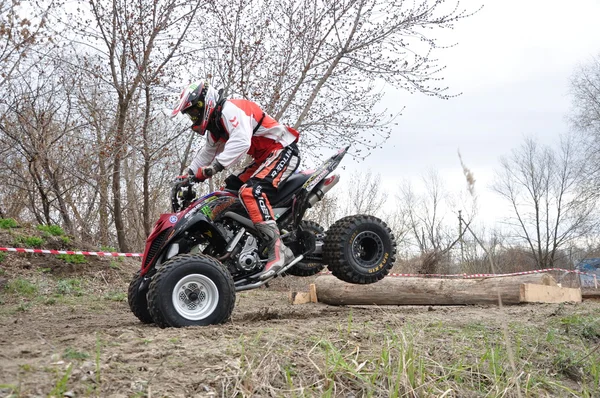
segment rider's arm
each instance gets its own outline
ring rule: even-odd
[[[223,151],[215,158],[225,169],[233,164],[247,153],[251,145],[252,133],[253,129],[251,123],[251,117],[245,114],[244,112],[234,105],[226,103],[222,111],[222,120],[230,137],[226,142]]]
[[[219,153],[223,152],[224,142],[220,141],[215,142],[211,134],[208,131],[206,135],[207,137],[206,143],[204,146],[196,155],[189,167],[195,175],[199,167],[205,167],[211,165]]]

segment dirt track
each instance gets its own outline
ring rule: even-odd
[[[136,395],[175,396],[289,395],[291,391],[281,369],[293,365],[295,374],[302,373],[305,381],[314,383],[317,393],[324,371],[310,353],[321,338],[339,339],[343,331],[352,323],[350,337],[361,343],[360,329],[366,327],[371,331],[389,328],[398,330],[407,325],[442,325],[455,328],[475,322],[499,330],[501,317],[497,308],[459,307],[430,308],[426,307],[352,308],[327,306],[320,304],[293,306],[287,303],[287,293],[264,289],[239,295],[232,322],[225,325],[202,328],[164,329],[140,324],[129,311],[126,302],[100,301],[88,296],[81,297],[66,305],[40,305],[26,311],[3,316],[0,322],[0,384],[17,385],[22,396],[45,396],[56,387],[70,363],[72,367],[65,389],[77,395],[124,396]],[[560,308],[555,305],[509,307],[506,312],[512,323],[542,324]],[[590,303],[577,307],[598,313],[600,305]],[[431,341],[430,348],[435,350],[443,341]]]
[[[600,393],[600,358],[600,351],[592,349],[600,343],[600,303],[588,302],[575,305],[531,305],[508,307],[503,312],[496,307],[334,307],[321,304],[294,305],[288,304],[288,290],[308,287],[309,279],[289,277],[279,280],[269,288],[239,293],[231,322],[224,325],[201,328],[167,329],[142,324],[130,313],[125,297],[129,278],[140,264],[135,260],[112,263],[107,259],[74,265],[54,264],[57,260],[39,256],[20,257],[11,255],[0,276],[0,328],[0,396],[109,396],[113,397],[150,396],[188,397],[193,396],[419,396],[467,397],[474,396],[516,396],[514,374],[504,344],[503,325],[508,325],[512,348],[516,355],[518,383],[533,396],[573,396],[569,391]],[[27,284],[17,293],[15,281],[24,280],[36,287],[34,292],[26,292]]]

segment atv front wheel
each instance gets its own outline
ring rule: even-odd
[[[144,278],[140,274],[139,270],[134,276],[128,288],[128,303],[131,310],[136,317],[143,323],[148,324],[153,323],[152,317],[148,309],[148,304],[146,294],[148,292],[148,288],[144,289],[140,291],[140,286]]]
[[[193,255],[186,254],[177,256],[163,264],[154,276],[150,285],[148,293],[149,310],[154,318],[161,318],[166,324],[156,323],[162,327],[204,326],[226,322],[230,317],[235,304],[235,290],[233,278],[220,262],[209,256],[199,254]]]
[[[322,271],[325,266],[322,262],[309,262],[300,262],[294,265],[288,270],[287,269],[286,274],[303,277],[312,276],[317,274]],[[312,221],[307,220],[303,220],[300,225],[304,231],[308,231],[315,235],[321,235],[325,233],[325,231],[323,227],[317,223]],[[310,261],[310,254],[309,256],[308,256]]]
[[[343,281],[356,284],[367,284],[376,282],[384,277],[393,266],[395,261],[396,247],[394,235],[386,223],[376,217],[365,215],[353,215],[341,219],[335,222],[327,232],[324,245],[323,257],[333,275]]]

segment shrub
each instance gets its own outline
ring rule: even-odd
[[[59,294],[63,295],[72,294],[80,297],[83,293],[81,287],[81,281],[77,279],[60,279],[57,284],[57,290]]]
[[[45,242],[43,238],[32,236],[17,236],[14,241],[14,244],[18,246],[19,245],[23,245],[26,247],[30,247],[37,248],[41,247],[44,242]]]
[[[88,358],[89,354],[85,352],[79,351],[70,347],[67,347],[63,353],[62,357],[65,359],[83,360]]]
[[[80,264],[87,263],[87,261],[84,255],[80,254],[59,254],[61,255],[57,255],[57,258],[62,260],[70,264]]]
[[[42,246],[45,242],[43,238],[32,236],[28,236],[23,239],[23,243],[28,247],[38,248]]]
[[[127,295],[122,292],[112,291],[106,294],[105,294],[104,298],[107,300],[116,301],[118,302],[127,300]]]
[[[16,221],[14,219],[10,218],[6,219],[0,218],[0,229],[5,229],[16,228],[18,225]]]
[[[64,235],[64,231],[63,230],[60,226],[56,225],[38,225],[37,228],[38,230],[53,236],[59,236]]]
[[[33,284],[27,280],[22,278],[16,278],[8,283],[6,286],[6,290],[9,292],[26,296],[31,296],[37,292],[37,286]]]

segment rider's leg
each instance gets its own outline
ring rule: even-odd
[[[252,178],[239,190],[239,196],[256,228],[261,234],[267,243],[268,251],[268,258],[267,263],[261,277],[266,278],[271,276],[291,261],[293,260],[294,256],[290,249],[281,242],[279,229],[274,218],[273,212],[265,191],[270,189],[276,191],[268,182],[257,180]]]
[[[278,185],[284,181],[295,171],[299,164],[299,160],[295,148],[285,148],[276,151],[260,166],[256,172],[240,190],[239,195],[258,231],[262,234],[268,243],[269,254],[267,263],[260,278],[269,278],[287,264],[293,260],[294,256],[290,249],[283,244],[280,238],[280,233],[275,220],[268,196],[276,193]]]

